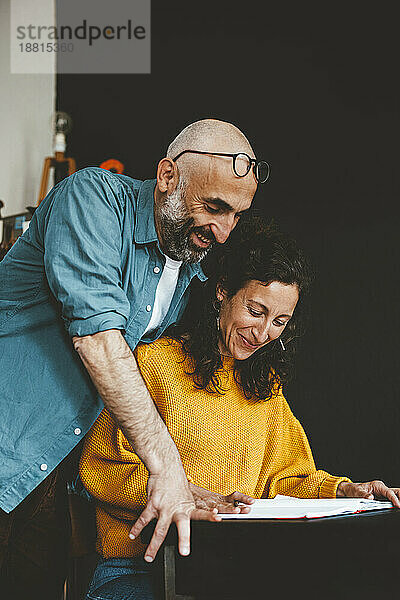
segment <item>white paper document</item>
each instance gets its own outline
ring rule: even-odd
[[[282,495],[278,495],[272,499],[258,499],[252,504],[250,513],[246,514],[221,514],[222,519],[284,519],[315,518],[368,511],[375,510],[389,509],[393,507],[392,503],[388,501],[371,500],[360,498],[313,499],[300,499]]]

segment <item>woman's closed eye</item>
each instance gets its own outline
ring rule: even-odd
[[[255,310],[253,308],[249,307],[248,306],[248,310],[251,315],[255,317],[259,317],[263,316],[263,313]]]
[[[284,327],[287,323],[288,322],[284,322],[279,320],[274,320],[273,323],[275,326],[280,327]]]

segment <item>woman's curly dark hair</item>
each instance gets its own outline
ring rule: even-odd
[[[303,300],[313,278],[307,261],[295,241],[278,231],[274,225],[269,225],[260,217],[252,217],[244,218],[232,233],[228,241],[212,253],[204,267],[210,278],[204,283],[197,282],[192,289],[189,302],[181,321],[167,332],[169,336],[180,341],[187,357],[193,366],[192,374],[195,387],[213,392],[223,393],[218,372],[223,366],[218,346],[218,333],[216,325],[216,287],[219,282],[226,292],[228,297],[233,297],[249,280],[257,280],[267,285],[275,281],[285,284],[298,286],[299,300],[294,313],[280,337],[286,348],[284,352],[278,338],[254,352],[247,360],[235,360],[234,371],[236,380],[243,390],[247,398],[257,400],[268,400],[279,385],[287,381],[291,375],[295,350],[294,339],[302,335],[304,327],[304,317]]]

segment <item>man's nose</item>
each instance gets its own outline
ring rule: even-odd
[[[221,244],[225,242],[234,228],[236,224],[236,220],[234,214],[222,215],[217,221],[216,221],[210,225],[211,230],[217,242]]]

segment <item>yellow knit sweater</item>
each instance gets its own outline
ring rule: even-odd
[[[304,430],[292,413],[281,391],[267,402],[255,402],[247,399],[233,377],[233,359],[225,359],[220,375],[225,394],[212,393],[194,388],[192,377],[186,374],[190,369],[178,342],[163,338],[148,345],[140,345],[135,353],[145,382],[178,448],[188,479],[197,485],[225,495],[237,490],[257,498],[283,494],[300,497],[335,497],[338,484],[348,478],[333,476],[322,470],[316,470],[312,455]],[[146,504],[147,470],[107,411],[103,410],[86,439],[80,465],[80,476],[88,491],[95,497],[98,533],[97,550],[104,558],[137,556],[145,550],[140,540],[131,541],[128,536],[133,521]]]

